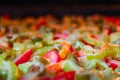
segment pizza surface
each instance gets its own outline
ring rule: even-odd
[[[37,18],[32,17],[28,17],[23,19],[11,19],[8,17],[4,16],[0,18],[0,80],[120,80],[120,18],[118,17],[114,17],[97,15],[93,15],[85,17],[81,16],[71,16],[65,15],[62,19],[58,19],[52,16],[48,15],[49,16],[41,16]]]

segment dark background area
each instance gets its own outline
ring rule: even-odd
[[[13,18],[21,18],[29,16],[33,16],[38,17],[36,16],[50,14],[54,15],[58,17],[61,17],[65,15],[65,14],[72,15],[83,15],[85,16],[94,14],[98,13],[98,14],[114,16],[120,16],[120,0],[0,0],[0,16],[5,14],[6,13],[10,15],[12,19]]]
[[[84,4],[119,4],[120,2],[120,0],[0,0],[0,4],[3,5],[9,5],[7,4],[12,5],[10,4],[15,5],[27,5],[25,4],[29,5],[33,5],[46,4],[77,4],[75,3]]]

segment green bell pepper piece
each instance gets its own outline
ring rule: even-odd
[[[0,62],[0,74],[2,78],[2,80],[17,80],[19,76],[18,74],[18,70],[16,66],[13,62],[8,61],[4,61],[4,60]]]
[[[117,40],[120,39],[120,32],[114,32],[116,33],[112,33],[110,36],[110,42],[112,43]]]
[[[28,70],[32,65],[34,63],[30,62],[25,63],[21,64],[18,66],[19,70],[21,70],[24,74],[28,72]]]
[[[103,42],[90,37],[90,36],[85,35],[83,38],[83,40],[90,44],[92,44],[92,45],[100,47],[105,45],[105,43]]]
[[[83,68],[79,67],[79,66],[76,62],[72,54],[70,54],[63,64],[63,70],[65,71],[69,71],[73,70],[78,71],[76,70],[81,70]]]
[[[101,78],[100,76],[101,79],[99,80],[107,80],[105,79],[110,80],[115,77],[119,75],[117,75],[112,73],[111,67],[110,69],[109,66],[103,61],[95,59],[92,60],[88,61],[89,62],[87,66],[86,64],[86,69],[91,70],[92,69],[93,70],[94,69],[95,70],[97,75],[100,74],[102,74]],[[97,67],[98,67],[98,68],[97,69]]]
[[[79,41],[74,41],[76,42],[72,42],[74,43],[72,44],[76,50],[82,49],[84,45],[83,43]]]
[[[108,46],[104,47],[104,49],[95,54],[90,54],[85,57],[89,60],[94,59],[104,59],[106,57],[119,58],[120,58],[120,46],[112,45],[106,45]]]
[[[74,61],[70,60],[66,60],[63,67],[63,70],[67,71],[76,70],[76,71],[80,69],[79,67]]]
[[[76,73],[75,80],[90,80],[90,78],[89,74],[88,74],[84,72],[82,73]]]
[[[0,61],[4,60],[6,58],[6,54],[4,53],[2,54],[0,54]]]
[[[34,53],[37,55],[43,56],[46,52],[54,48],[53,46],[45,46],[47,47],[43,47],[35,51]]]
[[[43,40],[47,42],[54,40],[53,39],[53,34],[51,33],[47,33],[43,34]]]

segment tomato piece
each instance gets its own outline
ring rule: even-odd
[[[53,80],[74,80],[75,76],[75,71],[68,71],[70,72],[65,72],[62,74],[56,76]]]
[[[29,60],[31,57],[33,52],[32,49],[28,49],[28,50],[24,52],[21,56],[16,59],[14,63],[17,65],[24,63],[28,61],[29,61]]]
[[[59,55],[56,51],[50,50],[52,51],[48,51],[43,57],[44,58],[50,62],[52,63],[56,63],[61,61],[61,57]]]

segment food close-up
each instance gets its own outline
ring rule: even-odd
[[[27,17],[20,19],[16,18],[14,19],[8,18],[10,17],[6,15],[0,17],[0,80],[120,80],[120,17],[109,16],[105,16],[97,14],[93,15],[86,16],[78,15],[65,15],[60,19],[50,15],[35,17]]]

